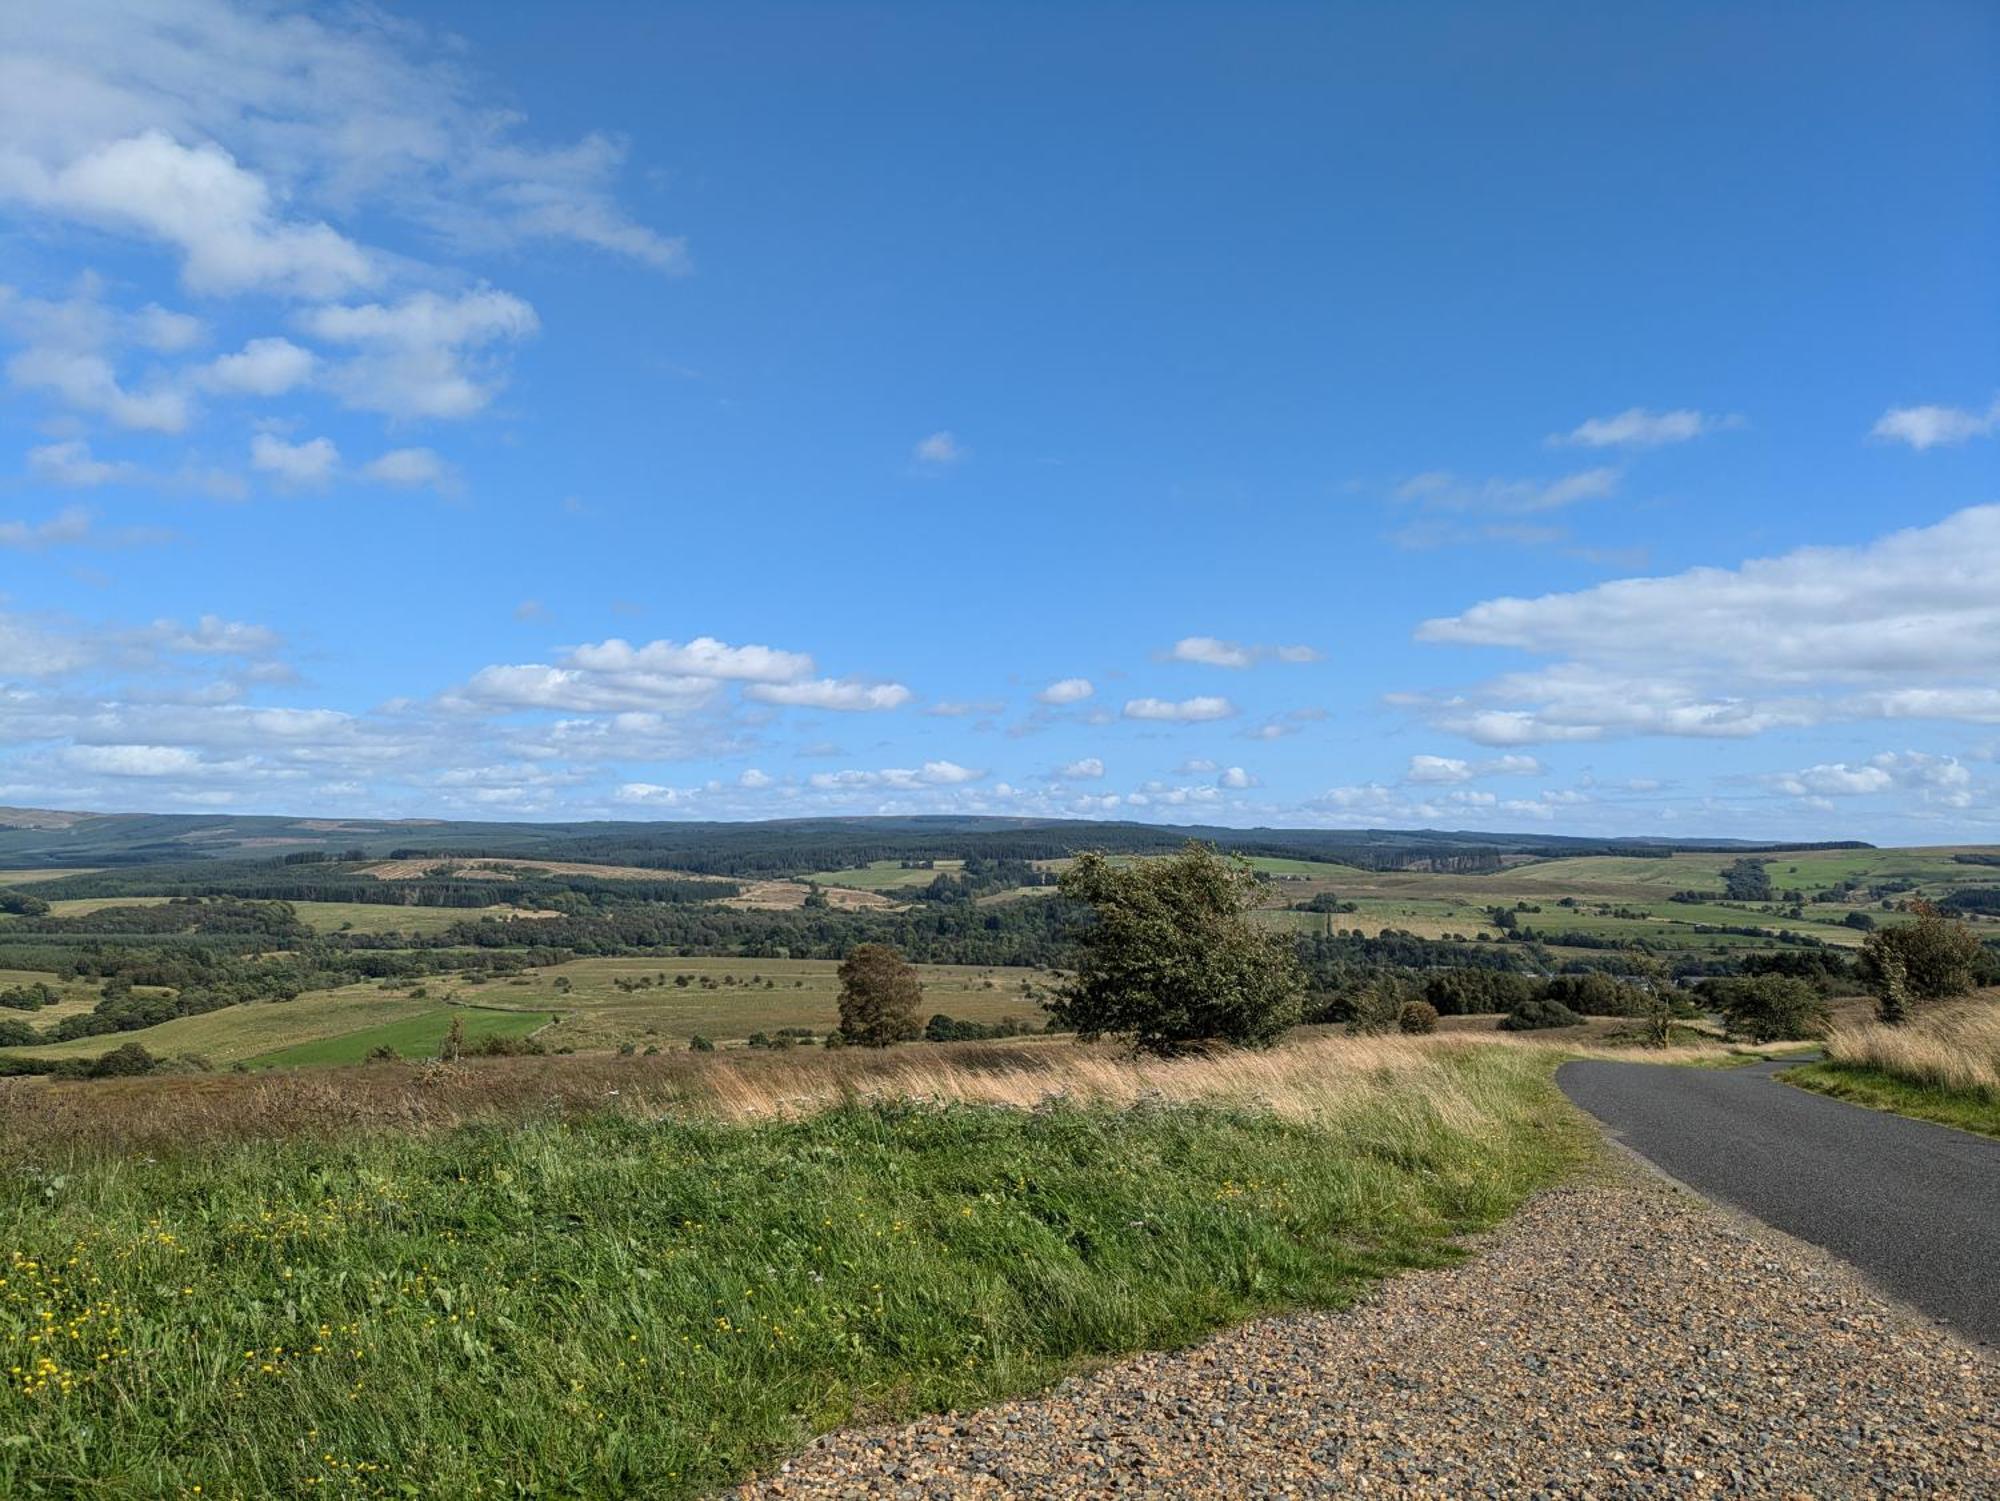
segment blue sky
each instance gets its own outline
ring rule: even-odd
[[[0,803],[86,808],[507,817],[748,817],[947,810],[1200,821],[1955,842],[1995,839],[2000,820],[2000,194],[2000,18],[1989,5],[689,5],[293,7],[205,0],[30,0],[0,20]]]

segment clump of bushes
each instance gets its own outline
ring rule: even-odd
[[[1439,1017],[1435,1008],[1423,1001],[1408,1001],[1400,1008],[1397,1018],[1398,1031],[1406,1035],[1428,1035],[1436,1032]]]
[[[1500,1023],[1500,1029],[1508,1031],[1527,1031],[1557,1029],[1582,1025],[1584,1018],[1560,1002],[1537,996],[1525,1000],[1512,1009]]]
[[[1702,982],[1698,992],[1725,1018],[1732,1033],[1756,1042],[1817,1039],[1826,1036],[1831,1018],[1826,1002],[1812,985],[1796,977],[1768,974],[1746,979],[1713,979]]]

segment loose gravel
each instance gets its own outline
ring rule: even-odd
[[[830,1434],[777,1472],[741,1489],[742,1497],[1095,1497],[1108,1495],[1509,1497],[1900,1496],[2000,1497],[2000,1371],[1991,1358],[1871,1290],[1853,1271],[1810,1248],[1747,1223],[1623,1164],[1589,1181],[1541,1194],[1461,1266],[1402,1275],[1348,1311],[1263,1318],[1184,1351],[1142,1355],[1067,1381],[1047,1397],[892,1428]]]

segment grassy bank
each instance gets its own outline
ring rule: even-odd
[[[1974,1092],[1916,1083],[1878,1069],[1844,1063],[1818,1062],[1785,1072],[1783,1078],[1787,1082],[1854,1103],[2000,1138],[2000,1099]]]
[[[1837,1028],[1826,1043],[1826,1061],[1786,1073],[1787,1081],[1857,1103],[2000,1137],[2000,1002],[1989,993],[1980,1000],[1949,1007],[1897,1028],[1869,1024]]]
[[[1142,1067],[1070,1052],[1006,1064],[844,1067],[815,1084],[804,1064],[675,1073],[673,1088],[562,1117],[228,1141],[151,1158],[58,1149],[52,1136],[0,1172],[0,1372],[0,1492],[10,1495],[290,1495],[330,1489],[380,1494],[696,1494],[852,1418],[969,1404],[1036,1387],[1077,1361],[1180,1341],[1263,1309],[1342,1303],[1376,1275],[1454,1255],[1452,1236],[1500,1218],[1579,1150],[1539,1048],[1332,1041],[1260,1056]]]

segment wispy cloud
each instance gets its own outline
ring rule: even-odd
[[[1588,419],[1567,433],[1553,434],[1545,441],[1551,446],[1648,448],[1685,442],[1711,434],[1745,427],[1745,419],[1739,415],[1712,415],[1688,408],[1656,412],[1634,406],[1614,415]]]

